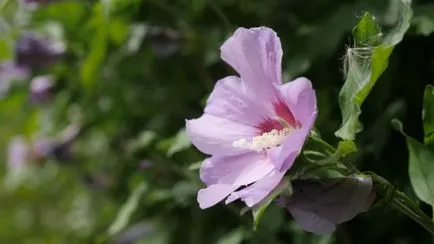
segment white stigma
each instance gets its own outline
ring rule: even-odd
[[[294,128],[290,128],[286,127],[281,130],[274,129],[268,132],[266,132],[258,136],[254,137],[250,141],[244,138],[234,141],[232,144],[233,147],[253,150],[257,152],[261,152],[265,149],[268,149],[273,147],[278,146],[284,141],[287,136],[291,134],[294,130]]]

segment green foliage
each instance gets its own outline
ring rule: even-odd
[[[423,112],[423,120],[424,138],[424,142],[430,149],[434,151],[434,87],[431,85],[429,85],[425,88],[423,108],[422,114]]]
[[[268,196],[259,203],[256,205],[252,207],[253,221],[253,229],[256,230],[265,212],[268,207],[277,196],[278,196],[285,191],[286,195],[291,195],[292,189],[292,187],[290,183],[287,179],[284,179]]]
[[[239,215],[244,206],[237,202],[227,206],[223,204],[204,210],[199,209],[196,198],[197,190],[203,187],[199,175],[199,168],[206,156],[191,146],[184,129],[186,119],[197,117],[203,112],[204,102],[218,79],[234,73],[219,59],[219,47],[237,27],[270,26],[277,32],[281,40],[284,53],[282,70],[286,81],[301,75],[312,80],[318,99],[319,116],[315,125],[323,136],[318,139],[330,142],[334,147],[309,139],[303,152],[292,169],[303,168],[314,177],[340,177],[342,168],[336,167],[337,163],[351,160],[353,155],[363,167],[385,176],[405,191],[412,192],[403,160],[407,155],[403,142],[390,129],[390,118],[400,117],[413,135],[421,132],[421,124],[412,122],[420,116],[420,99],[425,82],[432,81],[432,47],[431,4],[415,2],[410,36],[390,56],[392,47],[400,41],[408,26],[409,9],[395,1],[362,0],[340,1],[227,0],[217,1],[193,0],[105,0],[93,1],[61,0],[32,9],[16,0],[0,0],[0,61],[5,62],[15,59],[16,39],[24,32],[37,32],[65,47],[66,53],[60,62],[50,67],[33,70],[28,78],[11,82],[9,89],[3,90],[3,76],[0,70],[0,169],[0,197],[2,204],[0,212],[0,243],[139,243],[154,244],[179,243],[199,244],[206,243],[277,243],[375,243],[382,242],[431,243],[431,238],[405,218],[391,211],[375,210],[339,227],[335,235],[318,236],[302,231],[285,210],[273,203],[277,192],[253,209],[256,229],[252,229],[252,217]],[[16,135],[23,136],[30,149],[38,139],[62,140],[66,146],[44,155],[37,150],[27,155],[26,168],[18,173],[8,170],[9,141]],[[359,109],[362,102],[364,131],[358,135],[357,142],[350,140],[337,141],[332,135],[341,121],[336,97],[341,85],[341,54],[359,17],[359,27],[353,30],[355,40],[347,54],[347,72],[345,87],[345,110],[343,135],[348,139],[358,131]],[[33,103],[30,98],[31,79],[38,75],[52,75],[55,80],[51,98],[45,103]],[[431,97],[427,88],[425,95],[425,142],[431,141]],[[84,127],[75,139],[71,139],[71,124]],[[363,87],[355,87],[356,73],[370,78],[363,81]],[[373,84],[386,66],[388,59],[391,65],[373,90]],[[286,186],[280,193],[290,195],[290,188]],[[300,175],[288,174],[292,181]],[[378,36],[379,31],[389,34]]]
[[[412,19],[412,24],[414,25],[415,33],[421,35],[428,36],[434,32],[434,4],[430,3],[425,3],[414,7],[414,16]]]
[[[356,134],[362,130],[362,126],[358,119],[361,113],[361,106],[380,76],[387,67],[389,58],[394,48],[402,39],[410,25],[410,20],[412,15],[411,2],[407,0],[398,0],[394,3],[399,6],[398,17],[394,28],[387,34],[382,33],[375,22],[375,18],[368,13],[364,15],[355,29],[353,34],[354,40],[354,47],[348,48],[345,58],[345,63],[346,67],[345,74],[346,80],[339,95],[339,103],[342,114],[342,125],[335,135],[346,140],[354,140]]]
[[[427,146],[421,143],[409,136],[404,133],[402,124],[399,120],[394,120],[393,124],[397,130],[398,130],[406,137],[407,145],[409,153],[409,174],[411,183],[416,194],[419,199],[430,205],[434,207],[434,163],[434,152],[430,150]]]
[[[147,186],[145,182],[142,182],[134,189],[129,197],[120,209],[115,219],[108,229],[108,233],[111,237],[117,234],[128,225],[129,220],[134,212],[135,212],[138,206],[143,194],[146,192]]]

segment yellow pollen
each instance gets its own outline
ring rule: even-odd
[[[258,136],[252,138],[250,141],[244,138],[237,140],[232,143],[232,146],[236,148],[240,148],[252,150],[259,152],[263,151],[264,149],[268,149],[273,147],[278,146],[284,141],[284,139],[294,131],[294,128],[287,127],[280,130],[274,129],[268,132],[266,132]]]

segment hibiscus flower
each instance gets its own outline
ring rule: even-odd
[[[283,84],[281,70],[282,49],[279,37],[272,29],[263,27],[248,29],[239,27],[235,32],[221,47],[221,58],[238,72],[239,76],[229,76],[218,81],[208,99],[203,115],[199,118],[185,121],[187,132],[192,143],[202,152],[211,156],[203,162],[200,171],[200,178],[208,187],[199,190],[197,199],[202,209],[210,207],[225,199],[227,204],[238,199],[244,201],[247,206],[251,207],[263,200],[279,183],[286,172],[293,164],[300,152],[317,116],[316,96],[311,83],[308,79],[302,77]]]

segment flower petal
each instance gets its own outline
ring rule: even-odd
[[[16,136],[9,142],[8,153],[8,162],[7,160],[9,170],[17,170],[23,167],[27,161],[28,159],[29,147],[24,138],[20,136]]]
[[[271,162],[273,163],[277,170],[281,171],[285,171],[290,168],[301,151],[305,141],[311,129],[303,127],[291,134],[287,136],[287,137],[281,146],[275,147],[268,150],[267,155]]]
[[[263,27],[249,29],[243,28],[238,28],[235,32],[221,47],[221,58],[235,69],[240,74],[241,78],[245,84],[244,88],[248,93],[262,95],[262,97],[268,96],[274,94],[274,89],[272,83],[281,85],[281,68],[282,50],[279,37],[272,29]]]
[[[240,155],[224,157],[218,157],[214,156],[205,160],[200,169],[200,174],[202,181],[208,185],[215,184],[247,185],[264,177],[272,171],[274,170],[274,165],[269,162],[265,155],[256,153],[249,153]]]
[[[317,115],[317,104],[315,92],[312,87],[311,81],[304,77],[300,77],[290,82],[285,83],[284,85],[279,88],[280,92],[284,97],[296,119],[300,122],[303,127],[312,127]]]
[[[197,198],[197,200],[201,209],[209,208],[210,207],[216,204],[222,200],[239,187],[240,186],[225,184],[216,184],[208,187],[204,189],[199,190]]]
[[[203,153],[212,155],[214,154],[222,156],[242,154],[248,150],[233,147],[231,143],[241,138],[249,138],[255,135],[256,129],[252,127],[225,119],[214,115],[204,114],[199,119],[186,120],[186,129],[189,137],[193,144]]]
[[[372,180],[369,176],[359,176],[353,176],[342,178],[314,180],[316,179],[296,180],[292,181],[293,189],[293,194],[287,199],[283,198],[280,205],[284,206],[288,209],[295,219],[305,230],[319,234],[324,234],[333,231],[333,226],[350,220],[360,213],[366,211],[373,202],[376,193],[372,189]]]
[[[233,76],[228,76],[218,81],[208,99],[205,109],[205,113],[220,117],[239,123],[255,127],[265,119],[263,118],[271,115],[271,111],[265,107],[263,103],[259,104],[254,100],[243,94],[242,82],[239,77]]]
[[[226,200],[226,204],[230,203],[240,198],[245,202],[248,207],[251,207],[258,203],[265,198],[268,194],[272,192],[274,188],[278,185],[285,173],[286,172],[282,172],[274,171],[267,176],[261,179],[249,186],[241,190],[232,193]]]
[[[306,231],[308,231],[317,234],[323,235],[331,233],[336,229],[336,225],[330,221],[326,219],[322,218],[316,214],[312,212],[304,210],[299,208],[294,207],[292,208],[288,208],[289,211],[299,225]]]

